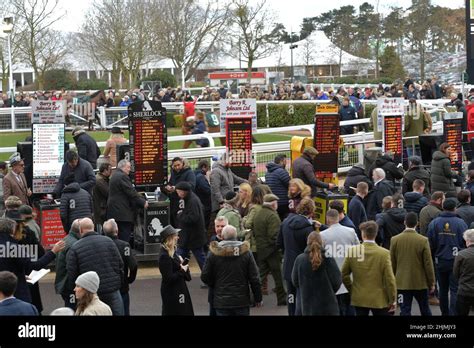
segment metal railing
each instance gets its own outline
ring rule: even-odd
[[[31,107],[21,107],[19,108],[13,108],[13,114],[11,108],[0,108],[0,132],[31,131],[31,115],[32,111]],[[126,107],[117,107],[109,108],[99,107],[99,116],[101,125],[94,123],[95,129],[109,129],[114,126],[118,126],[124,128],[128,127],[127,120],[127,114],[128,112]],[[290,100],[286,101],[257,101],[257,105],[266,105],[264,116],[260,114],[256,116],[266,118],[266,127],[269,128],[271,116],[269,106],[274,105],[288,105],[289,109],[293,105],[315,105],[328,103],[330,101],[308,100]],[[450,100],[418,100],[417,103],[421,105],[425,110],[433,114],[444,110],[444,106]],[[87,125],[88,119],[84,116],[73,112],[69,112],[67,128],[79,125],[83,126]],[[220,102],[197,102],[196,108],[200,110],[214,112],[218,113]],[[184,107],[182,102],[175,102],[173,103],[163,103],[163,106],[171,113],[182,113]],[[365,109],[367,105],[372,105],[376,106],[378,100],[361,100],[365,116]]]

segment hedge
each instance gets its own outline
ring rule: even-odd
[[[299,125],[304,125],[313,124],[316,106],[315,104],[306,105],[304,104],[293,104],[289,103],[287,104],[281,104],[277,105],[273,104],[268,105],[269,117],[269,125],[271,128],[278,127],[285,127]],[[259,128],[267,128],[266,105],[260,103],[257,107],[257,123]],[[182,115],[174,113],[168,112],[167,117],[167,123],[168,127],[182,128]],[[370,104],[365,106],[365,118],[370,118],[371,113],[375,106]]]

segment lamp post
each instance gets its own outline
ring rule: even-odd
[[[293,50],[299,47],[297,46],[299,45],[292,44],[291,46],[290,44],[291,56],[291,83],[295,82],[294,81],[294,72],[293,55]]]
[[[14,93],[13,70],[12,60],[11,47],[11,35],[13,28],[13,17],[5,17],[3,20],[2,32],[7,35],[8,56],[9,66],[9,84],[11,103],[11,116],[12,130],[15,131],[16,129],[15,119],[14,104]]]

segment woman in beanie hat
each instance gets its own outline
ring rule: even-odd
[[[173,228],[170,224],[161,231],[160,235],[162,242],[158,264],[160,272],[162,276],[161,288],[162,306],[162,316],[171,316],[194,316],[193,307],[189,291],[185,282],[191,280],[191,275],[189,269],[189,265],[184,265],[182,257],[178,256],[177,252],[178,234],[181,231]]]
[[[95,272],[91,271],[81,274],[76,280],[75,294],[77,301],[77,309],[75,315],[80,316],[111,316],[112,312],[110,307],[99,299],[97,293],[100,283],[99,275]]]

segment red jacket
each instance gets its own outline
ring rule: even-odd
[[[195,107],[197,100],[197,99],[192,100],[194,101],[184,102],[184,119],[185,119],[190,116],[194,116],[195,114]]]
[[[471,105],[466,106],[467,116],[467,130],[470,131],[474,131],[474,104],[469,104]],[[467,137],[469,143],[474,136],[474,133],[470,133]]]

